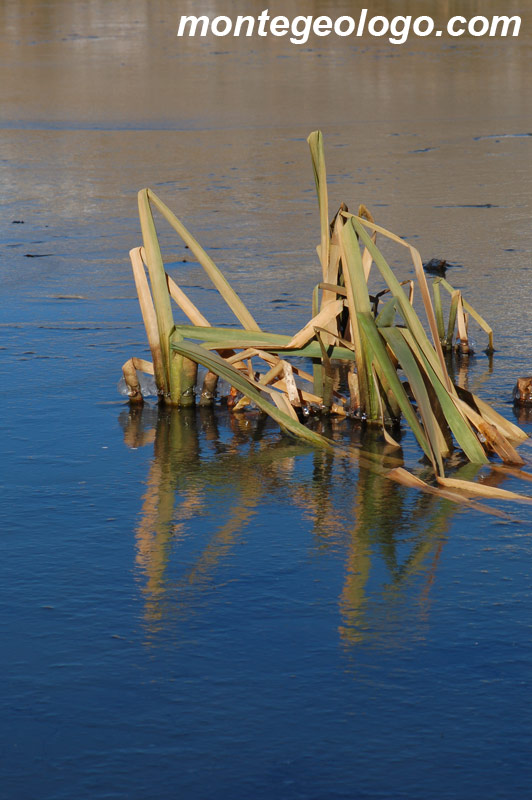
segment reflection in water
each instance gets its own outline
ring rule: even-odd
[[[493,375],[494,367],[493,353],[487,353],[487,366],[481,374],[476,376],[474,380],[474,385],[470,387],[470,377],[471,367],[474,363],[475,358],[474,351],[469,355],[463,355],[458,352],[446,353],[446,361],[450,377],[455,385],[472,392],[478,394],[479,390],[488,380]]]
[[[423,494],[417,494],[413,507],[408,503],[403,488],[381,476],[361,467],[359,474],[355,505],[355,524],[352,534],[346,581],[341,599],[342,620],[341,635],[345,640],[355,642],[383,635],[383,630],[401,611],[401,599],[421,577],[421,588],[417,602],[420,614],[426,615],[430,588],[445,539],[444,535],[450,518],[457,510],[454,503]],[[372,571],[377,573],[377,587],[374,583]],[[384,566],[384,578],[378,576]]]
[[[217,566],[226,556],[255,514],[264,497],[277,482],[290,478],[294,455],[305,452],[305,447],[283,443],[278,448],[262,438],[263,429],[270,423],[262,414],[251,424],[248,416],[230,414],[224,417],[230,432],[220,436],[217,421],[220,415],[207,408],[181,410],[144,407],[123,412],[120,419],[126,443],[131,447],[154,442],[154,455],[147,481],[147,487],[137,531],[137,566],[144,577],[145,617],[149,627],[170,612],[169,595],[181,594],[177,606],[183,612],[190,587],[202,588],[212,578]],[[198,521],[213,511],[219,510],[223,520],[201,552],[195,556],[178,579],[172,580],[170,558],[172,549],[189,535],[187,524],[194,519],[195,537],[203,541],[203,531],[197,531]]]
[[[119,416],[127,446],[155,445],[136,535],[136,562],[144,600],[144,620],[150,637],[168,620],[192,612],[215,579],[216,570],[222,566],[254,518],[286,500],[311,522],[315,548],[323,554],[341,552],[347,563],[345,582],[339,602],[341,638],[348,644],[383,636],[409,603],[420,620],[426,618],[430,592],[449,521],[457,511],[456,504],[429,495],[413,493],[362,466],[356,467],[356,449],[353,458],[336,456],[281,437],[264,415],[232,414],[221,409],[167,409],[146,407],[125,409]],[[364,451],[383,455],[383,446],[371,432],[364,436]],[[478,468],[470,464],[458,471],[464,479],[472,479]]]
[[[532,423],[532,407],[528,407],[515,405],[513,407],[513,412],[515,416],[518,423],[524,425]]]

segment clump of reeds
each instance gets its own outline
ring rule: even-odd
[[[310,408],[337,415],[355,414],[359,418],[381,426],[388,445],[396,445],[386,425],[404,416],[431,465],[438,482],[448,488],[465,488],[444,477],[444,461],[457,446],[472,463],[483,464],[495,452],[506,464],[524,464],[515,448],[528,436],[478,397],[452,383],[444,352],[452,348],[456,327],[459,352],[469,352],[468,317],[473,318],[488,335],[488,351],[493,351],[493,330],[458,292],[440,276],[433,281],[431,297],[419,252],[404,240],[376,224],[364,205],[353,215],[343,203],[330,223],[322,134],[317,130],[308,137],[319,204],[321,237],[317,250],[323,274],[312,295],[312,318],[293,336],[264,332],[204,249],[166,205],[149,188],[139,191],[139,212],[144,245],[129,252],[153,362],[132,358],[123,367],[131,402],[143,402],[136,371],[141,370],[154,374],[161,402],[176,406],[194,405],[198,365],[207,369],[200,395],[200,404],[212,403],[219,377],[233,387],[235,412],[252,403],[271,416],[285,431],[321,447],[335,446],[303,423]],[[178,233],[211,280],[241,327],[230,328],[213,327],[165,270],[153,217],[155,208]],[[416,279],[400,282],[377,246],[378,235],[408,249]],[[335,389],[334,366],[339,361],[347,364],[349,397]],[[420,291],[430,337],[412,304],[415,283]],[[373,269],[386,284],[386,289],[372,296],[368,285]],[[440,292],[441,286],[451,294],[449,321],[445,327]],[[174,300],[192,324],[175,324],[170,300]],[[388,472],[391,478],[412,484],[418,481],[400,468]],[[295,357],[307,357],[312,365],[312,375],[291,361]]]

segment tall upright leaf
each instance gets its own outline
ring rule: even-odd
[[[374,382],[371,367],[371,358],[368,354],[363,332],[360,328],[358,314],[371,315],[371,306],[358,240],[352,225],[348,222],[341,230],[340,236],[343,270],[346,285],[348,306],[350,311],[350,319],[355,350],[360,395],[361,411],[371,419],[378,419],[379,413],[379,405],[376,396],[378,389]]]
[[[164,217],[185,242],[197,259],[231,310],[244,328],[261,330],[251,314],[242,301],[210,257],[177,217],[151,189],[143,190],[150,203],[153,203]]]
[[[327,281],[329,258],[330,236],[327,182],[322,132],[318,130],[311,133],[307,139],[310,149],[319,206],[320,216],[321,241],[320,248],[320,259],[322,267],[323,276],[323,280]]]
[[[163,261],[148,196],[148,190],[144,189],[138,192],[138,202],[139,214],[149,275],[153,296],[165,373],[165,393],[169,394],[169,337],[174,325],[173,317]]]

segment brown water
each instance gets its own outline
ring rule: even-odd
[[[316,127],[324,131],[331,204],[365,202],[379,222],[417,245],[424,259],[440,256],[455,264],[447,276],[494,326],[496,353],[488,363],[483,333],[473,332],[479,350],[463,376],[512,420],[511,390],[517,376],[531,372],[531,13],[524,2],[432,2],[429,12],[441,22],[454,14],[522,14],[520,39],[411,39],[400,47],[367,37],[360,41],[313,38],[301,48],[280,39],[176,39],[178,15],[199,12],[197,2],[4,1],[0,6],[1,337],[4,463],[10,465],[2,482],[5,516],[0,616],[3,625],[2,780],[9,798],[81,798],[437,798],[522,800],[531,781],[530,516],[527,506],[509,509],[521,522],[508,524],[416,495],[346,463],[281,440],[274,426],[209,414],[166,414],[149,407],[131,417],[115,389],[124,360],[147,350],[126,252],[140,242],[135,192],[148,184],[176,211],[213,256],[265,329],[293,332],[308,318],[311,288],[318,279],[318,217],[306,137]],[[161,224],[166,259],[212,324],[228,322],[228,314],[183,246]],[[277,13],[354,14],[353,3],[287,2]],[[372,2],[374,14],[427,13],[427,2]],[[203,3],[214,14],[243,13],[239,3]],[[403,253],[390,251],[390,260],[404,278],[411,272]],[[407,433],[404,453],[415,464],[420,455]],[[244,12],[259,14],[264,4],[249,1]]]

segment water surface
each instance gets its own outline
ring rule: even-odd
[[[140,241],[135,192],[148,184],[184,219],[237,289],[260,324],[273,331],[296,331],[309,317],[311,288],[318,279],[318,218],[306,136],[319,126],[325,134],[331,205],[366,203],[381,223],[417,244],[424,258],[439,257],[456,264],[447,276],[493,324],[497,352],[490,363],[480,330],[476,357],[460,377],[512,420],[511,390],[517,376],[531,372],[530,196],[531,174],[529,20],[519,3],[506,3],[504,13],[524,13],[522,37],[509,41],[426,39],[395,47],[379,41],[312,40],[302,49],[281,40],[176,40],[177,15],[198,8],[196,3],[5,1],[0,8],[0,58],[2,63],[0,260],[3,478],[1,782],[6,798],[370,798],[522,800],[530,785],[531,574],[530,513],[528,506],[491,504],[512,514],[511,523],[398,487],[358,466],[356,447],[382,452],[382,444],[345,423],[331,423],[323,432],[351,444],[353,458],[331,457],[281,437],[276,427],[253,414],[236,418],[225,410],[168,412],[149,404],[132,413],[116,389],[123,361],[148,352],[126,253]],[[169,268],[214,325],[231,319],[186,249],[161,224],[161,237]],[[436,3],[431,14],[502,13],[496,2]],[[374,3],[374,13],[423,13],[424,3]],[[351,3],[312,2],[308,13],[350,14]],[[419,452],[406,430],[401,441],[407,463],[419,470]],[[390,260],[404,278],[412,273],[403,253],[390,251]],[[524,484],[483,470],[484,478],[523,492]],[[289,2],[278,13],[297,14],[301,7]]]

